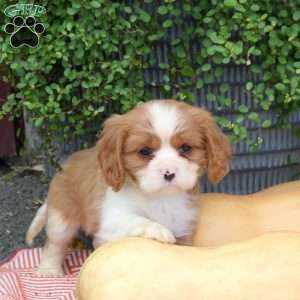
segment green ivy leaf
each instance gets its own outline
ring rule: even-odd
[[[224,64],[228,64],[230,62],[230,58],[229,57],[225,57],[222,61]]]
[[[276,89],[280,91],[284,91],[286,88],[284,84],[282,83],[277,83],[275,86]]]
[[[300,19],[300,10],[298,10],[294,12],[293,15],[293,20],[295,21],[299,21]]]
[[[169,20],[164,21],[162,26],[164,27],[162,28],[168,28],[172,27],[173,23],[172,20],[169,19]]]
[[[260,121],[260,119],[259,115],[255,112],[251,112],[248,116],[249,119],[257,123],[261,122]]]
[[[198,79],[196,84],[196,88],[199,89],[201,89],[204,85],[204,83],[202,79]]]
[[[211,56],[213,56],[216,52],[216,46],[214,45],[212,46],[211,46],[206,49],[208,54]]]
[[[249,108],[245,105],[240,105],[238,109],[239,109],[239,112],[243,113],[247,113],[249,110]]]
[[[212,74],[210,73],[204,73],[204,82],[207,84],[212,84],[214,82],[214,78]]]
[[[182,69],[182,74],[183,76],[192,77],[194,75],[194,71],[192,67],[187,65],[185,65]]]
[[[203,20],[203,22],[207,24],[211,23],[213,19],[209,17],[205,17]]]
[[[271,120],[265,120],[264,122],[263,120],[262,127],[263,128],[269,128],[271,125]]]
[[[39,127],[43,124],[44,120],[43,117],[40,117],[36,119],[35,118],[34,123],[35,127]]]
[[[225,0],[224,3],[225,6],[231,8],[233,8],[238,4],[236,0]]]
[[[171,90],[171,86],[167,84],[163,86],[165,91],[169,92]]]
[[[296,62],[293,64],[295,68],[300,69],[300,62]]]
[[[91,2],[91,6],[94,8],[100,8],[101,6],[101,2],[99,1],[94,0],[92,1]]]
[[[255,12],[259,11],[260,9],[259,5],[255,4],[251,5],[250,9]]]
[[[205,72],[209,71],[211,69],[211,65],[209,64],[204,64],[201,68],[202,71]]]
[[[246,87],[246,88],[249,92],[253,87],[253,83],[251,82],[247,82]]]
[[[163,5],[161,6],[159,6],[157,11],[158,11],[159,14],[164,15],[168,13],[168,9],[167,6]]]
[[[66,10],[69,15],[73,15],[77,13],[78,11],[78,9],[74,7],[68,7],[67,10]]]
[[[163,33],[159,32],[148,36],[148,40],[151,41],[155,41],[161,39],[163,35]]]
[[[151,16],[145,11],[141,9],[140,8],[139,15],[139,16],[142,21],[146,23],[150,22],[151,18]]]
[[[165,75],[164,74],[163,79],[165,82],[169,82],[170,80],[170,79],[169,75]]]
[[[217,67],[215,70],[215,75],[217,78],[221,77],[223,73],[223,69],[221,67]]]
[[[225,43],[225,39],[220,35],[216,35],[218,34],[214,31],[208,31],[207,36],[208,34],[208,36],[211,40],[213,42],[217,44],[223,44]]]
[[[208,101],[212,101],[210,102],[216,101],[216,96],[212,93],[208,93],[206,97]]]
[[[133,23],[137,20],[137,16],[134,14],[130,15],[130,18],[129,19],[131,23]]]
[[[222,84],[221,84],[220,88],[220,92],[224,94],[225,93],[229,90],[229,85],[225,83],[224,83]]]
[[[236,55],[238,55],[242,53],[243,49],[243,44],[240,40],[239,42],[233,44],[232,47],[232,52]]]
[[[232,126],[231,122],[227,119],[223,117],[216,117],[217,122],[221,127],[226,128],[231,128]]]
[[[187,56],[186,55],[184,48],[181,46],[180,46],[176,48],[176,54],[179,58],[183,58]]]
[[[235,122],[239,124],[243,123],[244,119],[245,121],[245,117],[243,115],[239,115],[237,116],[235,121],[237,121]]]

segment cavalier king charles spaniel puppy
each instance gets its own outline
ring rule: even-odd
[[[93,236],[95,247],[107,242],[133,236],[143,237],[167,243],[184,243],[183,239],[192,235],[197,213],[193,195],[197,193],[199,178],[206,172],[211,183],[217,183],[228,173],[231,154],[231,148],[228,140],[214,121],[210,113],[203,109],[173,100],[154,100],[136,106],[133,110],[123,115],[114,115],[106,120],[99,140],[95,147],[74,153],[63,165],[61,170],[54,177],[50,185],[46,201],[39,209],[27,233],[26,239],[29,245],[45,225],[47,237],[46,243],[43,249],[42,259],[39,269],[39,274],[63,274],[62,263],[67,246],[80,229]]]

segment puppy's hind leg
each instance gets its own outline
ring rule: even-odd
[[[59,211],[53,209],[48,211],[48,221],[46,226],[47,240],[43,250],[41,263],[38,269],[37,273],[40,275],[62,275],[64,274],[62,266],[63,261],[66,250],[69,244],[79,228],[79,224],[69,222],[64,219]]]

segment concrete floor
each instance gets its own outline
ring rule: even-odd
[[[25,233],[39,206],[43,201],[48,187],[48,183],[41,172],[34,172],[22,168],[17,170],[14,167],[10,168],[2,163],[0,166],[0,261],[4,260],[8,255],[16,249],[27,247],[25,243]],[[43,238],[39,237],[33,246],[40,246]]]

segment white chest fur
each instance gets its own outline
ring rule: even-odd
[[[100,230],[97,234],[97,239],[102,242],[122,238],[127,236],[128,228],[139,218],[145,218],[158,223],[169,229],[176,238],[188,235],[192,233],[193,225],[197,214],[196,209],[192,202],[190,195],[186,193],[180,193],[169,196],[151,197],[144,194],[130,185],[125,185],[119,192],[115,192],[110,189],[107,190],[104,201],[102,203],[100,221]]]
[[[192,201],[189,194],[183,193],[171,196],[148,200],[144,208],[145,216],[152,220],[157,222],[165,226],[172,231],[175,237],[180,237],[188,235],[192,233],[192,227],[196,217],[196,211],[192,204]]]

